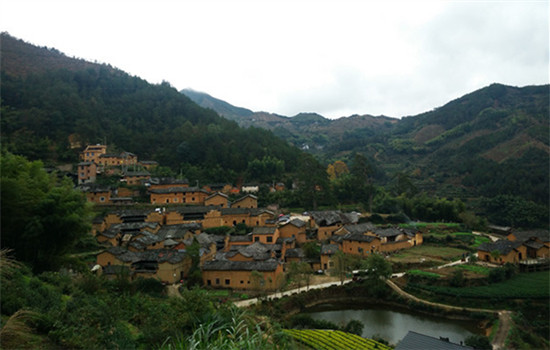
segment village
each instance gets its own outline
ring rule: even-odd
[[[86,146],[81,155],[82,162],[78,164],[78,188],[85,193],[87,200],[100,206],[116,207],[105,215],[94,219],[92,233],[104,249],[97,257],[97,267],[106,276],[124,275],[130,278],[144,277],[157,279],[167,284],[186,283],[193,268],[199,268],[203,286],[236,290],[279,290],[285,283],[285,275],[293,263],[305,265],[311,273],[332,275],[338,263],[335,258],[337,252],[363,258],[375,253],[387,255],[423,244],[423,234],[418,230],[393,226],[377,226],[367,221],[361,213],[332,210],[282,214],[277,208],[258,208],[257,184],[237,187],[230,184],[207,185],[200,188],[190,186],[187,180],[152,177],[148,171],[158,165],[153,161],[139,161],[133,153],[108,154],[106,145]],[[509,232],[500,239],[480,245],[477,254],[480,261],[496,264],[527,262],[549,256],[550,243],[545,235],[531,232]],[[125,187],[114,188],[95,184],[96,177],[101,174],[119,175],[122,184],[145,187],[150,205],[147,209],[130,209],[136,191]],[[304,247],[315,243],[320,248],[317,256],[307,256]],[[236,227],[246,228],[245,234],[227,230]],[[281,190],[274,186],[271,191]]]

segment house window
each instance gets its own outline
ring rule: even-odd
[[[241,279],[240,284],[244,284],[244,281],[242,280]]]
[[[225,279],[225,285],[229,285],[230,283],[230,279]]]
[[[217,277],[215,281],[216,285],[219,285],[220,283],[220,279],[218,278]]]
[[[207,285],[210,286],[211,285],[211,281],[209,278],[207,281]]]
[[[329,264],[330,267],[334,267],[334,262],[332,261],[330,261]]]
[[[195,197],[192,197],[192,202],[196,201],[195,200]]]
[[[254,237],[254,242],[259,242],[259,237]]]
[[[176,196],[173,200],[174,203],[177,203],[178,202],[178,198]]]
[[[168,199],[166,199],[166,203],[170,203],[170,200]]]
[[[273,242],[273,237],[269,236],[267,238],[267,242],[269,243]]]
[[[99,199],[100,202],[104,202],[105,201],[105,197],[101,196]]]

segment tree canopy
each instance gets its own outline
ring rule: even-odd
[[[1,190],[2,238],[2,247],[13,249],[15,255],[18,260],[29,263],[35,271],[49,270],[58,268],[62,263],[64,259],[81,238],[88,234],[90,221],[84,196],[73,189],[72,181],[65,179],[59,179],[53,174],[48,174],[44,169],[41,161],[28,161],[23,157],[14,155],[10,153],[3,153],[0,159],[1,178],[0,183]]]

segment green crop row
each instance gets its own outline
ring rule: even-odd
[[[436,273],[424,271],[416,269],[414,269],[412,270],[407,271],[407,274],[412,275],[414,275],[428,278],[433,279],[437,279],[441,277],[442,276]]]
[[[317,330],[307,329],[303,330],[289,329],[284,329],[283,331],[297,340],[314,349],[325,350],[345,350],[358,349],[371,350],[375,349],[382,350],[391,350],[392,348],[386,345],[367,338],[363,338],[354,334],[344,332],[335,330]]]
[[[460,265],[457,265],[456,268],[462,269],[474,272],[480,274],[485,275],[489,275],[490,269],[486,267],[477,265],[473,265],[464,264]]]
[[[408,284],[407,288],[425,290],[439,294],[456,297],[475,298],[503,298],[507,299],[516,298],[550,298],[550,278],[548,272],[544,271],[542,272],[526,273],[515,276],[509,280],[484,286],[461,288],[439,286],[411,283]]]

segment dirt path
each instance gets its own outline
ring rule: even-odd
[[[511,318],[511,311],[499,311],[499,327],[492,341],[493,349],[494,350],[506,349],[505,344],[506,339],[509,332],[512,321]]]
[[[500,312],[498,310],[484,309],[477,308],[461,307],[444,304],[432,302],[419,298],[404,291],[391,280],[386,280],[386,283],[396,292],[402,296],[408,299],[413,300],[420,303],[436,307],[441,308],[448,311],[463,311],[465,310],[471,312],[479,312],[497,314]]]
[[[168,296],[181,298],[182,297],[179,291],[179,285],[177,284],[167,285],[167,294]]]

